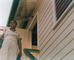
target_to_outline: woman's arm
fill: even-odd
[[[0,38],[3,38],[4,37],[4,33],[3,35],[0,35]]]
[[[0,34],[0,38],[3,38],[6,31],[6,29],[1,36]]]
[[[0,35],[0,39],[2,36],[3,35]]]
[[[22,54],[22,46],[21,42],[22,38],[21,37],[18,41],[19,53],[20,57]]]

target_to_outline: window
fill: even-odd
[[[52,0],[53,2],[53,23],[54,21],[53,28],[51,29],[55,29],[58,25],[61,20],[62,22],[62,17],[63,19],[66,15],[74,5],[74,0]]]
[[[57,21],[59,18],[63,13],[72,1],[73,0],[55,0],[56,13],[56,15]]]

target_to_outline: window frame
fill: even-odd
[[[59,22],[63,19],[61,18],[64,18],[69,11],[74,5],[74,0],[72,0],[72,1],[63,13],[58,19],[57,21],[56,13],[56,9],[55,0],[52,0],[53,10],[53,25],[52,29],[54,29],[58,26]]]

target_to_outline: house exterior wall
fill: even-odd
[[[40,6],[36,6],[39,8],[36,8],[33,14],[33,15],[37,14],[37,19],[38,33],[38,48],[40,51],[39,56],[39,60],[73,60],[74,58],[74,17],[73,19],[74,13],[73,12],[74,8],[71,8],[64,18],[63,17],[61,22],[59,22],[59,23],[55,29],[52,29],[54,24],[55,24],[53,21],[54,16],[53,15],[53,6],[52,2],[53,4],[52,0],[38,0],[41,2],[40,4],[38,3]]]

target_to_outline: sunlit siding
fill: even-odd
[[[37,13],[38,19],[38,46],[40,50],[39,56],[39,60],[73,60],[74,58],[74,22],[73,15],[74,17],[73,12],[74,8],[71,8],[69,12],[67,14],[62,20],[59,25],[55,28],[55,30],[52,29],[54,23],[53,22],[53,9],[52,0],[45,0],[41,1],[41,3]]]

